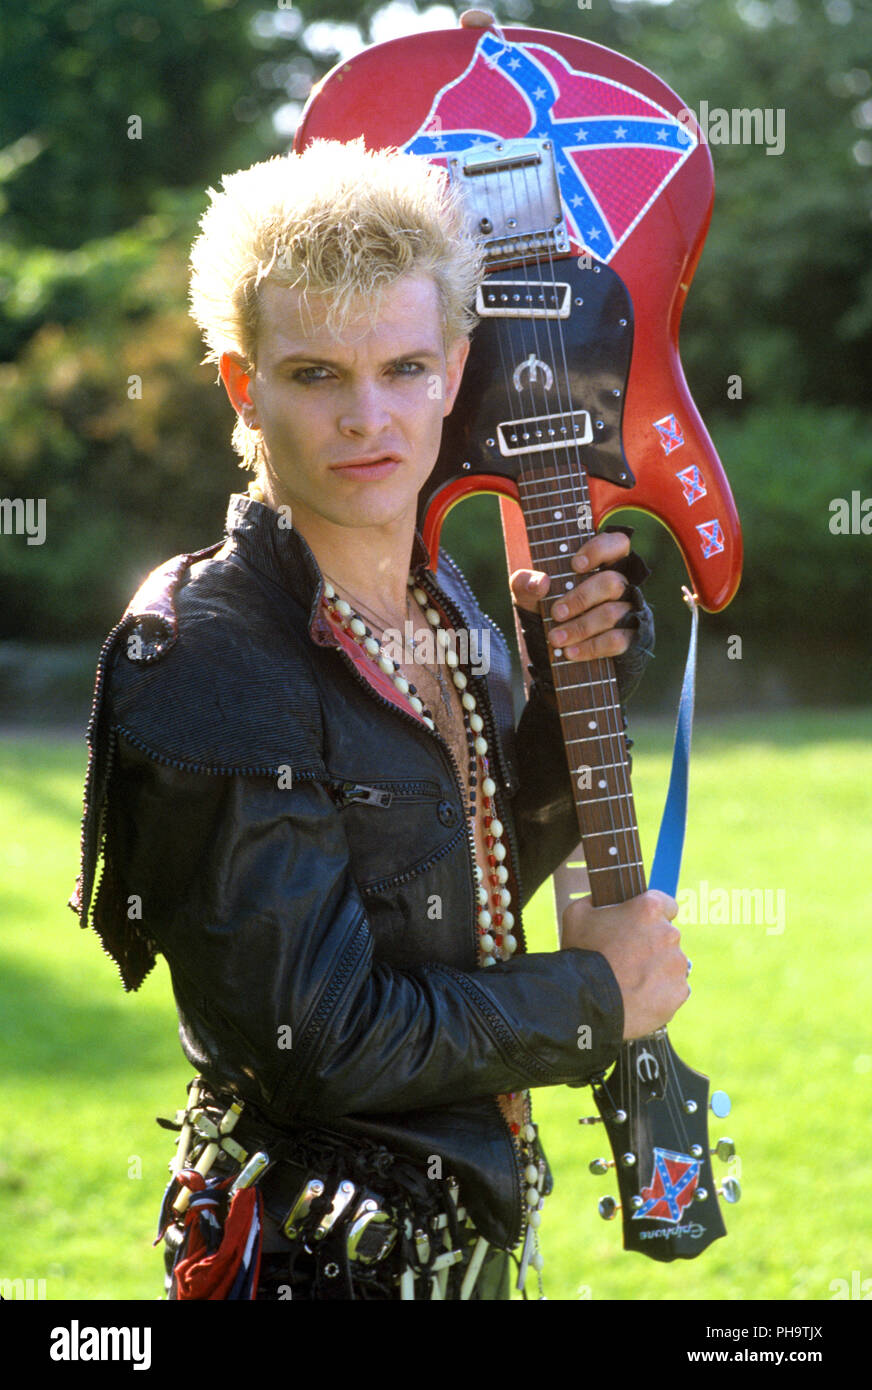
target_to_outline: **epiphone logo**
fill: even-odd
[[[517,391],[521,392],[523,388],[522,375],[525,371],[529,374],[529,384],[539,381],[538,373],[540,368],[543,376],[543,386],[546,391],[551,389],[553,382],[553,373],[550,367],[532,353],[515,367],[513,374],[513,383]]]
[[[687,1236],[692,1239],[700,1239],[704,1234],[707,1228],[699,1223],[675,1226],[670,1229],[659,1228],[648,1231],[639,1231],[639,1236],[641,1240],[664,1239],[671,1239],[678,1236]]]

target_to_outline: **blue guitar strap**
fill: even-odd
[[[679,704],[669,785],[648,886],[676,897],[686,829],[690,751],[694,708],[698,621],[698,607],[695,595],[684,586],[682,590],[686,602],[691,610],[691,630],[687,657]]]

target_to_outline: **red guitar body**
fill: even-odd
[[[504,30],[439,30],[375,46],[327,74],[307,105],[294,142],[298,150],[317,138],[347,140],[362,136],[371,148],[398,146],[445,164],[449,156],[487,142],[545,136],[554,141],[567,242],[547,257],[558,276],[562,259],[586,257],[581,266],[609,266],[627,289],[633,312],[632,352],[618,429],[633,483],[629,488],[590,473],[590,503],[595,526],[618,508],[631,507],[652,514],[668,528],[682,552],[700,605],[712,612],[726,607],[738,587],[742,561],[741,532],[729,485],[685,381],[677,348],[681,313],[709,223],[713,200],[713,171],[709,151],[678,95],[643,66],[598,45],[567,35],[514,27]],[[479,463],[463,474],[460,460],[440,457],[418,519],[431,555],[437,554],[441,525],[448,509],[468,494],[485,491],[499,493],[510,570],[531,565],[515,479]]]

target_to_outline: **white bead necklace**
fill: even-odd
[[[407,582],[435,633],[437,645],[459,691],[469,750],[469,835],[474,861],[477,857],[475,838],[475,807],[479,766],[482,774],[482,812],[488,858],[490,894],[483,884],[484,873],[481,865],[475,864],[478,904],[479,965],[490,966],[510,958],[517,949],[517,939],[513,934],[514,916],[509,910],[512,895],[507,887],[506,849],[502,841],[503,827],[496,815],[495,797],[496,785],[490,775],[483,721],[447,629],[441,626],[442,618],[411,573]],[[385,673],[431,731],[435,731],[435,721],[396,662],[384,652],[380,641],[353,607],[325,580],[322,602],[332,616]],[[506,1119],[517,1143],[526,1188],[523,1201],[528,1225],[532,1232],[534,1247],[529,1261],[539,1278],[540,1297],[544,1297],[541,1284],[542,1256],[538,1244],[538,1229],[541,1219],[543,1170],[535,1152],[536,1129],[531,1120],[529,1095],[525,1092],[520,1095],[522,1120]],[[511,1103],[518,1098],[514,1095],[505,1098]]]
[[[477,923],[480,965],[489,966],[511,957],[517,949],[517,939],[513,934],[515,919],[510,910],[511,894],[507,886],[506,849],[502,841],[504,828],[496,814],[495,800],[496,784],[489,774],[488,744],[484,734],[484,724],[448,631],[426,593],[410,574],[408,584],[434,630],[440,658],[450,670],[453,683],[459,692],[469,752],[469,803],[468,816],[471,842],[475,858],[474,830],[479,767],[481,771],[482,819],[488,856],[487,866],[490,892],[484,885],[484,871],[481,865],[475,865],[478,904]],[[435,732],[435,720],[396,662],[385,653],[380,642],[363,619],[329,582],[325,581],[323,602],[332,615],[374,661],[382,672],[391,677],[394,686],[406,699],[428,728]]]

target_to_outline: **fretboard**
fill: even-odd
[[[557,654],[549,642],[555,691],[594,906],[621,902],[644,891],[646,887],[630,775],[629,758],[613,661],[603,657],[587,663]],[[533,567],[547,574],[552,582],[542,608],[546,635],[554,628],[566,625],[549,616],[559,593],[576,587],[583,577],[570,563],[582,544],[594,533],[585,474],[570,458],[558,458],[556,463],[521,472],[517,479]]]

